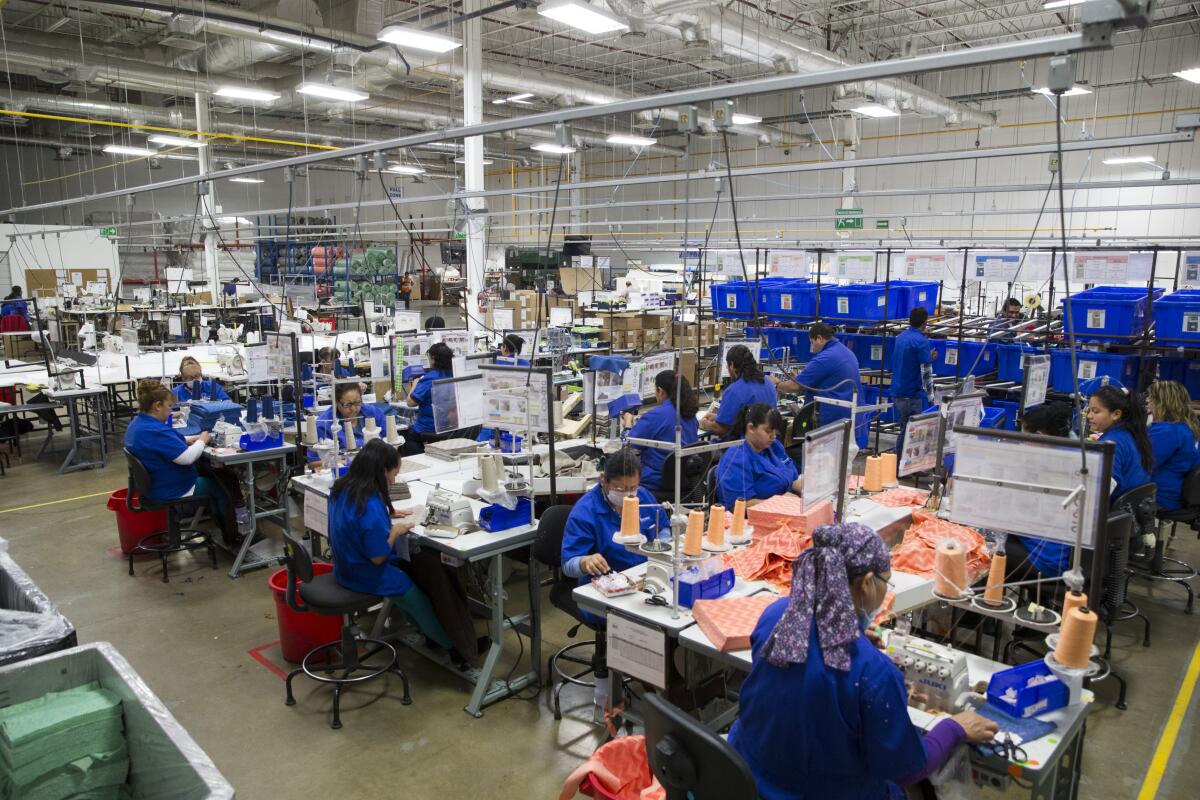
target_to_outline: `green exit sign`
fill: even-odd
[[[863,229],[863,208],[839,208],[835,210],[835,230]]]
[[[876,219],[875,222],[875,229],[890,229],[890,221],[886,219]]]
[[[460,232],[454,231],[451,237],[455,240],[464,240],[467,238],[465,232]]]
[[[100,229],[100,236],[107,238],[115,238],[117,235],[117,227],[104,227]]]

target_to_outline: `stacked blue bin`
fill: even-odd
[[[1187,359],[1175,357],[1163,357],[1159,360],[1158,375],[1160,380],[1178,382],[1184,386],[1193,400],[1200,400],[1200,360]]]
[[[889,366],[894,348],[895,336],[889,336],[885,343],[882,335],[860,334],[852,334],[844,333],[837,336],[855,355],[861,369],[879,369]]]
[[[1136,386],[1139,372],[1139,356],[1135,354],[1128,355],[1082,351],[1078,351],[1076,358],[1080,383],[1107,375],[1111,379],[1118,381],[1124,386]],[[1066,393],[1074,393],[1074,382],[1071,370],[1071,358],[1069,349],[1055,349],[1050,352],[1051,358],[1050,386],[1053,390]]]
[[[1156,339],[1161,342],[1182,344],[1200,342],[1200,290],[1190,289],[1168,294],[1156,300],[1153,307]]]
[[[933,282],[892,280],[889,284],[879,284],[887,286],[891,292],[896,293],[897,301],[894,318],[906,318],[916,307],[923,307],[932,315],[937,311],[940,291],[940,283]]]
[[[817,286],[806,279],[783,279],[782,281],[760,282],[760,313],[766,320],[788,322],[803,322],[815,320],[817,313]]]
[[[1098,286],[1073,295],[1070,299],[1070,319],[1065,322],[1073,327],[1076,339],[1080,341],[1117,341],[1140,335],[1145,329],[1148,294],[1145,288],[1120,286]],[[1155,288],[1154,297],[1161,297],[1163,290]],[[1067,301],[1065,297],[1062,302],[1065,310]]]
[[[729,281],[724,283],[715,283],[710,288],[710,292],[714,317],[721,319],[747,319],[753,317],[753,307],[751,302],[750,293],[752,286],[744,281]]]
[[[1029,345],[997,343],[995,347],[997,370],[999,380],[1019,383],[1023,381],[1023,367],[1026,354],[1045,353],[1040,349]]]
[[[820,298],[820,313],[822,317],[830,320],[853,321],[879,321],[907,317],[907,313],[900,314],[901,294],[905,295],[903,299],[907,303],[907,292],[898,292],[888,295],[883,284],[869,283],[822,287]]]
[[[970,374],[979,375],[987,374],[996,370],[995,344],[971,341],[963,341],[960,348],[958,340],[930,340],[931,347],[938,352],[933,360],[933,371],[935,375],[944,376],[966,375]]]

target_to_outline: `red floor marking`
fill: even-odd
[[[286,680],[288,674],[262,654],[263,651],[280,645],[280,641],[276,640],[271,642],[251,649],[247,651],[252,658],[260,663],[282,680]]]

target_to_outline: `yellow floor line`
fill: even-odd
[[[111,494],[114,490],[106,490],[100,492],[35,504],[12,508],[0,510],[0,514],[29,510],[72,501],[102,496]]]
[[[1138,795],[1138,800],[1153,800],[1156,796],[1171,755],[1180,728],[1190,703],[1195,686],[1200,675],[1200,643],[1194,651],[1187,671],[1164,730],[1160,738],[1151,764]]]

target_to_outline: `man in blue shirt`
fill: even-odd
[[[849,401],[856,394],[861,405],[862,399],[859,362],[854,353],[835,337],[834,329],[828,323],[816,323],[807,331],[813,357],[796,378],[780,380],[771,377],[779,394],[790,394],[804,390],[807,398],[811,400],[814,396]],[[824,403],[818,403],[819,427],[850,418],[850,408]],[[859,446],[865,446],[865,425]],[[859,422],[865,422],[867,415],[860,415]]]
[[[924,333],[928,312],[924,307],[917,307],[909,315],[910,328],[897,337],[891,365],[891,392],[900,429],[895,448],[896,453],[902,452],[903,441],[909,417],[922,412],[933,392],[932,373],[932,364],[935,353]]]

